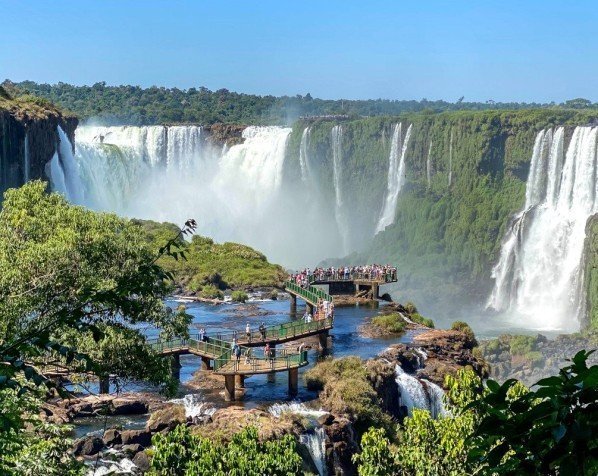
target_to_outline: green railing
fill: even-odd
[[[258,330],[250,332],[248,336],[246,332],[240,331],[221,333],[217,333],[213,335],[216,340],[227,342],[232,342],[233,339],[251,343],[274,340],[281,340],[302,335],[320,330],[320,329],[331,328],[333,324],[333,317],[320,320],[314,320],[308,323],[301,321],[289,322],[279,325],[266,327],[263,333]]]
[[[248,372],[272,369],[284,369],[307,364],[307,351],[293,353],[283,349],[272,349],[269,356],[254,357],[252,349],[240,345],[242,356],[239,361],[233,356],[231,343],[222,340],[205,336],[203,341],[191,337],[187,340],[182,338],[166,340],[157,339],[147,340],[150,347],[158,353],[173,351],[183,348],[193,349],[207,356],[214,356],[214,371],[221,369],[232,363],[231,368],[233,372],[239,371],[239,362],[244,362],[249,359],[248,369],[245,365],[243,371]],[[324,321],[318,321],[318,325],[324,327]],[[314,322],[302,325],[310,325]]]
[[[285,284],[285,288],[294,292],[312,304],[317,304],[320,298],[324,301],[328,301],[332,302],[332,296],[317,288],[313,286],[309,286],[306,288],[304,288],[295,283],[291,281],[287,281]]]
[[[276,370],[287,369],[308,364],[307,353],[305,350],[297,353],[288,353],[285,349],[275,351],[268,357],[249,357],[249,364],[244,354],[238,361],[234,358],[224,356],[214,361],[214,371],[222,370],[226,371],[235,372],[241,371],[249,373],[254,372],[262,372],[272,370]]]
[[[309,283],[320,283],[331,282],[346,281],[363,280],[375,282],[381,282],[388,283],[397,282],[396,272],[389,272],[382,275],[374,277],[371,273],[360,272],[356,272],[346,275],[343,273],[336,272],[332,275],[316,275],[312,274],[308,276]]]

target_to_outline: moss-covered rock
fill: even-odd
[[[176,260],[169,257],[160,259],[159,264],[174,274],[177,292],[212,299],[223,298],[222,291],[226,289],[281,286],[287,275],[281,266],[269,263],[266,257],[261,253],[248,246],[229,242],[222,244],[214,243],[211,239],[196,235],[188,243],[181,238],[178,242],[187,258]],[[151,221],[135,220],[139,225],[147,240],[156,250],[179,233],[177,226],[170,223],[159,223]],[[239,291],[238,298],[248,299],[246,293]]]
[[[591,217],[588,221],[586,229],[586,239],[584,253],[585,268],[584,271],[584,279],[586,295],[586,300],[585,304],[586,312],[581,327],[593,331],[598,331],[598,214]]]

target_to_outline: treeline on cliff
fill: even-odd
[[[483,300],[489,291],[491,270],[498,256],[509,219],[523,206],[526,183],[535,137],[544,128],[565,125],[570,138],[574,126],[592,124],[597,120],[597,112],[553,109],[530,109],[515,111],[458,111],[435,114],[412,113],[391,117],[374,117],[343,121],[342,126],[342,166],[341,188],[346,191],[344,209],[351,223],[351,235],[356,241],[359,252],[337,263],[390,262],[399,265],[400,293],[425,304],[426,313],[443,314],[442,304],[449,298]],[[311,127],[306,149],[312,168],[321,184],[320,194],[334,204],[334,188],[326,185],[332,183],[333,167],[331,132],[334,123],[330,121],[300,122],[295,124],[288,145],[288,161],[285,165],[287,177],[300,174],[299,149],[304,128]],[[398,199],[394,223],[381,233],[373,236],[387,189],[387,178],[393,124],[403,123],[403,137],[411,123],[412,130],[406,151],[406,183]]]
[[[453,103],[441,100],[385,100],[381,99],[361,100],[330,100],[314,98],[309,94],[292,96],[262,96],[232,92],[226,89],[212,91],[204,87],[184,89],[152,86],[148,88],[127,85],[111,86],[102,81],[90,86],[76,86],[60,82],[52,85],[26,81],[16,83],[6,80],[2,85],[9,91],[26,93],[45,98],[77,114],[80,119],[96,118],[104,122],[116,125],[146,125],[176,123],[236,123],[262,125],[273,124],[289,124],[299,117],[343,114],[351,116],[368,116],[395,115],[408,112],[427,111],[435,112],[461,110],[516,109],[535,107],[556,107],[554,103],[547,104],[510,102],[502,103],[489,100],[485,102],[467,102],[462,99]],[[597,107],[588,100],[575,99],[557,106],[572,108]]]

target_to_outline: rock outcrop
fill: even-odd
[[[459,369],[466,367],[473,369],[480,377],[484,378],[488,376],[488,364],[481,358],[475,355],[474,356],[472,338],[463,332],[454,330],[437,330],[433,329],[414,336],[414,345],[396,344],[391,346],[379,356],[389,361],[399,363],[406,373],[417,373],[419,377],[432,381],[438,385],[443,386],[446,375],[455,375]]]
[[[56,152],[59,141],[57,127],[60,126],[65,132],[74,147],[74,134],[78,122],[77,118],[59,110],[47,101],[29,97],[12,99],[6,94],[0,94],[0,197],[6,189],[23,185],[26,180],[40,179],[47,180],[45,169],[46,165]]]
[[[209,141],[213,144],[220,147],[225,145],[229,147],[238,144],[243,143],[242,133],[247,126],[244,125],[216,123],[206,127],[206,129],[209,133]]]

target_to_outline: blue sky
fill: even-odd
[[[598,102],[598,1],[588,1],[375,1],[268,1],[181,1],[123,0],[35,1],[0,0],[0,79],[89,84],[103,80],[110,84],[154,85],[185,88],[196,86],[260,94],[307,94],[325,98],[456,99],[463,95],[468,100],[560,101],[580,96]]]

